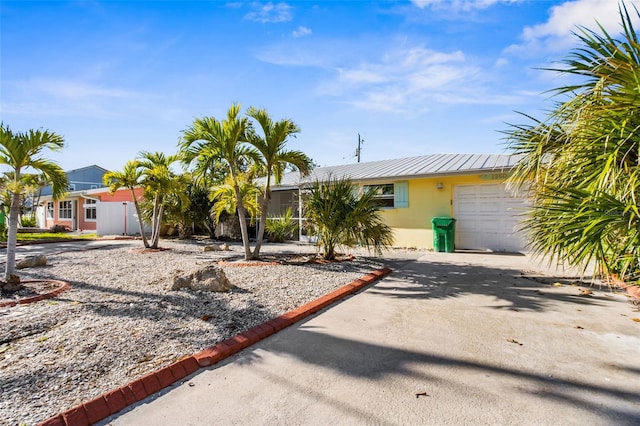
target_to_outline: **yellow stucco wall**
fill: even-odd
[[[409,200],[409,208],[382,209],[382,215],[386,223],[393,228],[395,240],[394,246],[399,247],[427,249],[433,249],[433,235],[431,219],[438,216],[453,217],[453,186],[462,184],[501,183],[505,180],[498,175],[467,175],[433,178],[421,178],[404,180],[408,182]],[[402,180],[389,181],[385,180],[377,182],[366,182],[367,185],[398,182]],[[437,184],[442,182],[442,189],[438,189]]]

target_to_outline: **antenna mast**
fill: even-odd
[[[361,155],[361,145],[364,141],[364,139],[361,139],[361,137],[359,133],[358,134],[358,145],[356,151],[357,162],[360,163]]]

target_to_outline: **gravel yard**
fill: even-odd
[[[259,266],[223,266],[224,271],[235,288],[226,293],[212,293],[187,290],[169,291],[170,279],[176,270],[189,271],[222,259],[241,255],[241,247],[233,246],[231,252],[203,252],[201,244],[191,243],[163,242],[162,246],[172,250],[140,253],[127,246],[110,246],[98,249],[49,254],[47,266],[19,271],[22,279],[55,279],[69,282],[72,289],[52,299],[15,307],[0,307],[0,425],[32,425],[161,367],[259,324],[334,290],[383,265],[363,256],[351,261],[326,264],[311,263]],[[267,246],[264,252],[275,252],[279,246]],[[304,247],[307,253],[314,254],[314,247]]]

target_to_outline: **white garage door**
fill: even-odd
[[[510,194],[506,189],[504,184],[480,184],[478,185],[460,185],[454,186],[453,208],[456,220],[456,248],[513,252],[524,251],[526,244],[526,238],[518,231],[522,213],[526,206],[524,199]]]

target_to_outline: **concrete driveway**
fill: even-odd
[[[542,278],[541,272],[551,273],[527,256],[462,253],[428,253],[417,259],[390,259],[395,272],[370,288],[247,349],[221,363],[198,373],[102,423],[116,425],[197,425],[232,424],[343,425],[366,424],[386,425],[461,424],[640,425],[640,323],[634,321],[640,314],[627,296],[604,288],[571,285],[572,279]],[[588,288],[593,294],[580,295]]]

